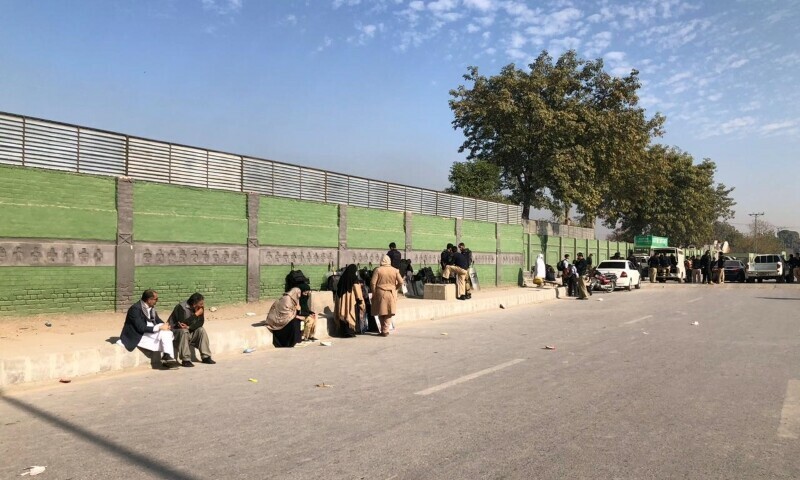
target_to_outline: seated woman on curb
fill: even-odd
[[[361,285],[357,273],[357,267],[354,263],[347,266],[341,277],[337,286],[334,314],[336,330],[336,335],[347,338],[355,336],[356,330],[356,324],[363,313],[365,308],[364,301]]]
[[[273,338],[273,345],[277,348],[292,348],[302,340],[301,320],[298,316],[300,308],[300,301],[301,289],[294,287],[284,294],[280,299],[273,303],[266,317],[266,326],[272,332]]]

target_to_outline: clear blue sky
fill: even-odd
[[[446,187],[449,165],[464,158],[457,150],[463,135],[452,129],[448,90],[459,85],[468,65],[476,65],[487,75],[510,63],[525,65],[545,47],[555,56],[573,47],[585,58],[604,57],[608,71],[621,75],[638,68],[644,85],[640,98],[650,113],[661,112],[669,119],[663,142],[718,162],[718,180],[735,187],[737,227],[746,230],[750,212],[765,212],[769,223],[800,230],[797,160],[800,139],[800,0],[739,0],[697,1],[669,0],[531,1],[511,0],[259,0],[0,0],[0,110],[41,117],[437,189]]]

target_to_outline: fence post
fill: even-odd
[[[495,279],[495,286],[501,285],[502,279],[501,247],[500,228],[499,223],[495,223],[496,252],[495,261],[495,266],[496,272]]]
[[[405,244],[405,251],[404,249],[405,257],[403,258],[409,259],[411,254],[413,250],[412,242],[413,234],[413,213],[408,211],[404,211],[404,222]]]
[[[339,204],[339,213],[338,250],[337,269],[346,263],[345,259],[347,247],[347,205],[343,204]]]

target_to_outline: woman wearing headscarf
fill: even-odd
[[[273,345],[277,348],[291,348],[301,341],[302,336],[301,327],[301,319],[297,318],[300,307],[300,300],[301,290],[298,288],[292,288],[281,297],[278,301],[274,302],[269,311],[266,318],[266,324],[268,329],[272,332],[273,338]]]
[[[351,337],[355,336],[356,330],[356,325],[358,320],[364,312],[364,298],[360,282],[357,273],[357,267],[354,263],[347,266],[342,275],[337,286],[334,316],[337,333],[339,337]]]
[[[534,283],[539,286],[543,285],[546,278],[546,267],[543,254],[538,254],[534,270]]]
[[[373,315],[378,315],[381,325],[381,331],[380,336],[388,336],[391,323],[391,318],[395,315],[397,308],[397,289],[403,285],[403,280],[399,273],[399,270],[391,266],[391,260],[389,256],[384,255],[379,266],[373,272],[370,285],[372,294],[372,311]]]

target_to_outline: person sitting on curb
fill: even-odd
[[[273,346],[276,348],[292,348],[299,344],[304,346],[301,342],[302,338],[302,334],[300,325],[302,320],[298,318],[298,313],[300,309],[300,300],[301,292],[299,288],[293,287],[278,300],[273,303],[267,315],[265,323],[268,329],[272,332],[273,338]]]
[[[130,353],[137,347],[150,351],[154,354],[163,354],[161,360],[163,368],[178,368],[177,362],[174,358],[173,333],[169,324],[163,322],[158,315],[155,308],[159,295],[153,290],[149,289],[144,291],[141,297],[141,301],[135,303],[128,310],[119,341]]]
[[[310,310],[309,301],[310,301],[311,287],[307,284],[302,284],[298,287],[301,293],[300,298],[300,311],[297,317],[304,322],[304,326],[302,338],[302,342],[316,342],[318,339],[314,337],[317,318],[316,313]]]
[[[204,327],[204,298],[202,294],[195,292],[186,301],[180,302],[175,306],[169,318],[169,324],[171,325],[174,336],[174,345],[177,352],[177,357],[181,362],[182,367],[194,367],[191,358],[192,348],[197,348],[200,352],[202,364],[216,364],[211,355],[209,339]]]

